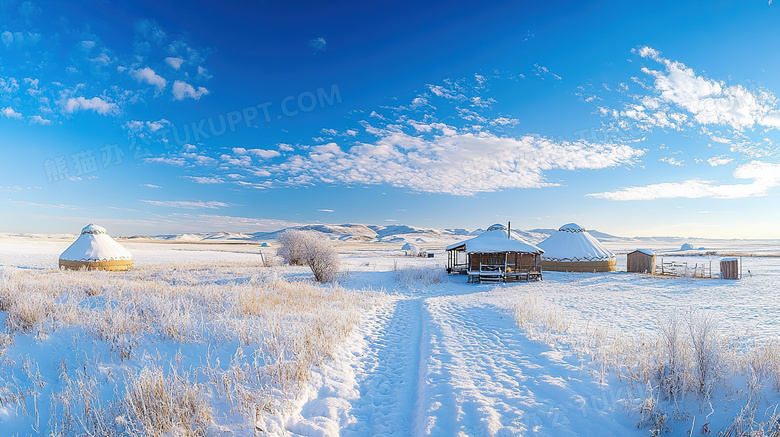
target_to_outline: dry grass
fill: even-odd
[[[744,406],[724,435],[780,436],[780,413],[768,412],[764,421],[757,418],[756,407],[764,389],[769,388],[780,392],[780,346],[774,342],[750,347],[738,344],[718,331],[717,322],[710,314],[701,310],[678,311],[656,322],[658,334],[652,337],[628,337],[614,330],[579,323],[575,325],[571,322],[578,319],[577,313],[568,312],[538,297],[525,293],[519,297],[514,309],[516,323],[527,332],[531,338],[549,343],[562,343],[570,345],[582,358],[590,373],[603,381],[608,373],[629,384],[629,398],[635,395],[641,400],[635,408],[641,417],[638,426],[649,428],[651,435],[660,435],[666,432],[668,419],[687,421],[691,412],[685,411],[684,402],[693,400],[702,412],[711,406],[714,391],[744,398]],[[710,423],[700,424],[702,432],[708,433]]]
[[[310,380],[312,368],[332,356],[336,347],[347,338],[365,310],[376,302],[380,295],[370,291],[358,293],[335,286],[321,286],[308,281],[286,280],[279,269],[260,269],[250,264],[170,264],[157,266],[143,266],[128,272],[0,270],[0,311],[5,313],[6,332],[0,333],[0,359],[13,345],[16,337],[32,335],[43,343],[53,336],[66,336],[75,349],[70,368],[65,363],[59,378],[61,389],[36,387],[31,376],[15,382],[16,374],[0,371],[0,405],[16,405],[19,412],[51,433],[101,435],[206,435],[225,415],[243,419],[250,430],[259,415],[277,416],[295,404],[301,385]],[[188,357],[164,351],[196,347],[204,344],[207,356]],[[101,391],[106,367],[117,369],[107,381],[115,390],[109,401]],[[46,406],[58,419],[40,425],[39,406],[51,402]]]
[[[432,285],[446,282],[448,280],[446,272],[442,267],[405,267],[394,271],[395,279],[399,284],[409,287],[414,286],[419,286],[426,287]]]

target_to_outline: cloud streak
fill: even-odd
[[[588,197],[599,198],[615,201],[649,200],[682,198],[691,199],[707,198],[724,199],[735,199],[762,196],[766,196],[770,189],[780,186],[780,164],[753,161],[739,166],[733,173],[734,179],[749,180],[753,181],[745,184],[718,184],[714,181],[692,179],[679,182],[654,184],[643,186],[627,187],[614,191],[588,194]]]
[[[228,207],[232,205],[223,202],[215,201],[167,201],[145,200],[140,201],[151,205],[171,208],[188,209],[196,210],[201,209],[216,209]]]

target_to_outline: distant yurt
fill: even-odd
[[[739,258],[724,258],[720,261],[720,265],[721,279],[736,280],[740,278],[740,273]]]
[[[133,262],[132,254],[108,235],[104,228],[94,224],[90,224],[83,229],[79,238],[60,256],[59,267],[63,269],[80,270],[78,269],[97,270],[124,271],[132,268]]]
[[[616,261],[615,255],[607,249],[594,237],[583,228],[573,222],[560,227],[559,230],[538,245],[544,252],[542,259],[542,269],[550,271],[585,272],[602,272],[615,271]]]
[[[694,250],[694,247],[689,243],[685,243],[681,246],[680,251],[689,251]]]
[[[402,250],[405,251],[406,255],[409,256],[418,256],[420,253],[420,248],[416,245],[411,243],[407,243],[402,246]]]
[[[642,249],[638,249],[627,254],[627,272],[641,273],[654,274],[656,265],[655,255],[652,250]]]

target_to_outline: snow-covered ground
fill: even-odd
[[[650,427],[637,428],[644,393],[615,372],[598,375],[593,372],[594,359],[577,348],[589,340],[558,341],[555,336],[543,336],[518,328],[517,305],[532,299],[554,310],[568,324],[570,336],[585,335],[593,326],[630,341],[658,335],[658,322],[676,311],[706,310],[718,320],[720,333],[749,347],[770,343],[780,335],[780,301],[774,297],[780,278],[780,257],[747,255],[742,259],[745,276],[741,281],[646,276],[621,272],[602,274],[545,272],[545,281],[504,285],[467,284],[464,277],[443,275],[444,252],[434,249],[435,258],[405,258],[399,244],[339,242],[343,273],[338,286],[369,296],[380,289],[386,297],[374,300],[354,329],[332,352],[332,358],[314,366],[310,379],[296,393],[292,406],[275,417],[259,414],[255,426],[229,426],[229,421],[247,419],[213,400],[212,408],[223,415],[215,420],[226,434],[251,435],[260,431],[276,435],[406,436],[411,435],[548,435],[648,435]],[[58,365],[48,356],[79,363],[79,348],[90,349],[89,364],[113,372],[142,365],[142,360],[122,361],[96,346],[96,339],[84,332],[75,337],[14,333],[14,342],[6,347],[0,387],[14,377],[28,385],[41,380],[53,386],[63,385]],[[241,267],[202,272],[204,282],[240,284],[248,280],[247,265],[260,264],[260,250],[268,257],[275,249],[235,243],[188,244],[171,242],[121,241],[134,254],[136,266],[152,268],[180,263],[209,263]],[[625,253],[639,247],[650,247],[679,263],[716,265],[721,255],[706,253],[776,255],[780,250],[771,242],[695,242],[703,251],[679,253],[677,243],[615,240],[604,243],[618,255],[618,268],[625,267]],[[69,245],[68,239],[9,237],[0,239],[0,269],[56,269],[58,255]],[[709,417],[692,396],[679,416],[662,427],[670,435],[698,434],[706,419],[715,433],[729,425],[745,401],[744,395],[731,393],[729,399],[712,402],[717,411]],[[154,362],[163,365],[184,351],[181,368],[197,367],[209,346],[209,336],[185,344],[167,338],[146,343],[164,352]],[[35,428],[35,413],[6,407],[0,415],[0,428],[22,434],[51,431],[44,423]],[[238,343],[220,341],[216,354],[229,362],[235,356]],[[772,387],[765,387],[759,408],[762,422],[765,410],[777,400]],[[25,357],[45,363],[37,380],[24,363],[8,361]],[[304,268],[278,268],[279,273],[293,280],[311,276]],[[105,371],[96,380],[105,383]]]

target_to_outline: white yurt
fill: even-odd
[[[402,247],[401,250],[405,251],[407,256],[418,256],[420,253],[420,247],[415,244],[406,242]]]
[[[79,238],[60,256],[59,267],[63,269],[80,270],[78,269],[97,270],[124,271],[132,268],[133,262],[133,256],[128,251],[107,234],[106,230],[102,227],[94,224],[90,224],[83,229]]]
[[[537,245],[545,251],[542,257],[542,269],[550,271],[591,272],[602,272],[615,271],[616,259],[615,255],[607,249],[594,237],[583,228],[573,222],[560,227],[558,231]]]

